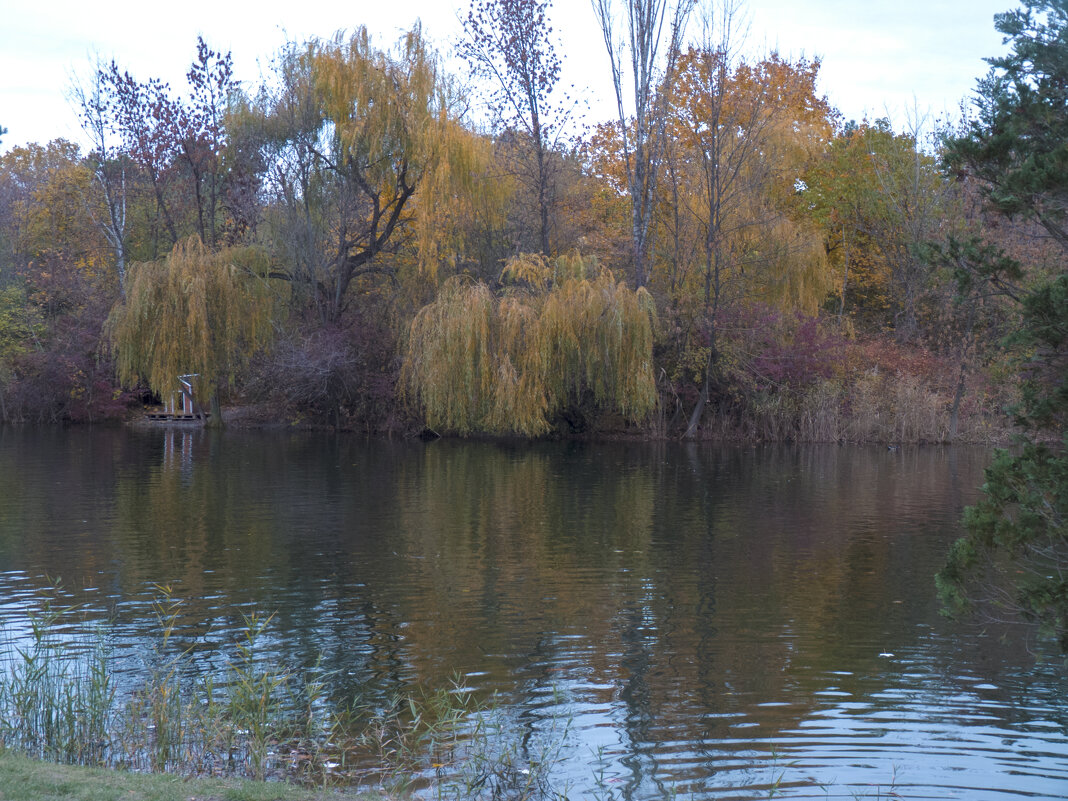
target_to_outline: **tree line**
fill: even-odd
[[[261,86],[240,85],[230,56],[199,40],[183,88],[131,74],[115,61],[97,64],[73,92],[88,148],[61,140],[13,148],[0,157],[0,416],[5,420],[92,420],[120,414],[133,397],[166,397],[181,374],[198,374],[203,397],[267,405],[277,416],[365,430],[429,426],[442,433],[562,433],[630,429],[667,436],[886,441],[989,437],[995,408],[1011,399],[1012,387],[1001,380],[1027,349],[1001,345],[1020,318],[1016,304],[985,282],[961,291],[954,275],[961,257],[931,247],[980,235],[1028,266],[1026,282],[1060,270],[1060,254],[1040,215],[1001,215],[988,203],[991,175],[951,163],[949,143],[968,134],[914,122],[902,131],[884,119],[845,121],[818,91],[819,60],[749,53],[739,33],[745,10],[734,0],[594,0],[618,112],[614,119],[579,127],[577,105],[562,86],[549,0],[473,0],[457,50],[477,80],[468,85],[451,75],[419,26],[386,47],[365,30],[285,45]]]

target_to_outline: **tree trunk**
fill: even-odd
[[[977,305],[974,300],[969,308],[967,323],[961,348],[959,374],[958,381],[951,410],[949,423],[948,438],[950,442],[954,441],[958,433],[960,407],[965,393],[968,368],[968,356],[972,344],[974,328],[977,311]]]
[[[717,359],[717,355],[714,330],[711,336],[712,340],[705,366],[701,392],[688,422],[687,428],[683,436],[684,439],[689,439],[695,436],[704,412],[710,397],[712,374]]]
[[[206,427],[215,428],[222,428],[224,425],[219,398],[218,391],[212,397],[210,401],[210,415],[205,423]]]
[[[843,224],[844,260],[844,267],[838,314],[839,323],[841,323],[844,313],[846,295],[848,282],[850,253],[848,235]]]
[[[534,146],[536,150],[537,185],[540,231],[540,246],[542,254],[546,257],[550,257],[549,240],[549,209],[548,186],[548,166],[546,162],[546,150],[539,116],[535,112],[532,116]]]
[[[954,442],[958,434],[959,416],[960,408],[966,387],[966,378],[967,374],[966,363],[963,359],[960,366],[958,383],[955,393],[950,415],[948,435],[947,436],[950,442]]]

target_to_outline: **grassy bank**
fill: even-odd
[[[143,774],[99,768],[63,765],[35,760],[8,752],[0,752],[0,799],[5,801],[158,801],[379,801],[387,797],[373,793],[356,793],[333,789],[310,791],[285,783],[270,783],[233,779],[191,779],[173,775]]]

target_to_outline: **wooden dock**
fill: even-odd
[[[156,424],[175,423],[204,424],[211,415],[194,401],[193,379],[198,378],[197,373],[178,376],[179,390],[172,394],[160,411],[146,412],[145,419],[149,422]]]
[[[205,423],[210,416],[210,413],[202,413],[196,414],[180,412],[146,412],[145,419],[151,422],[160,423],[174,422],[175,423]]]

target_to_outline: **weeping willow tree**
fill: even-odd
[[[132,265],[128,274],[125,302],[115,306],[107,322],[107,332],[115,357],[120,380],[128,386],[144,380],[153,392],[165,397],[179,389],[178,376],[196,374],[199,395],[211,399],[214,420],[219,421],[217,389],[233,383],[235,371],[255,348],[268,340],[271,332],[271,292],[265,277],[269,268],[261,252],[250,248],[232,248],[214,252],[206,248],[196,236],[179,242],[164,259]]]
[[[409,252],[414,249],[419,273],[433,275],[439,264],[459,261],[458,231],[478,212],[504,207],[503,183],[485,180],[492,167],[489,143],[461,124],[466,102],[458,85],[443,70],[417,25],[389,50],[376,46],[367,28],[359,27],[351,36],[287,46],[279,58],[277,85],[265,90],[255,107],[242,110],[250,130],[262,137],[263,178],[274,201],[265,217],[285,271],[278,274],[292,282],[316,307],[323,322],[338,323],[353,300],[349,288],[377,277],[395,279]]]
[[[549,261],[538,255],[524,255],[510,262],[501,276],[510,287],[498,297],[485,285],[457,275],[444,283],[437,299],[419,312],[412,324],[402,378],[402,390],[422,407],[429,428],[465,434],[476,432],[542,435],[561,422],[578,429],[600,414],[613,411],[635,422],[649,413],[657,404],[652,359],[656,307],[645,289],[631,290],[608,271],[575,255]]]

